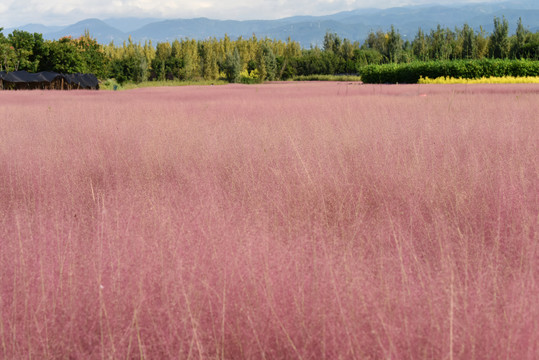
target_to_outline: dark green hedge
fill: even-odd
[[[539,61],[527,60],[511,60],[489,59],[484,59],[480,60],[462,60],[442,61],[414,62],[406,64],[369,65],[361,68],[360,71],[361,78],[364,83],[417,83],[420,77],[424,77],[435,78],[440,77],[469,78],[471,79],[485,77],[517,76],[521,77],[526,76],[539,76]]]

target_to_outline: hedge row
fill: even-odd
[[[492,77],[513,76],[518,77],[535,76],[539,76],[539,61],[527,60],[511,60],[489,59],[484,59],[480,60],[461,60],[441,61],[415,62],[404,64],[369,65],[361,68],[360,71],[361,78],[364,83],[417,83],[420,77],[427,77],[432,78],[445,77],[475,79],[485,77]]]

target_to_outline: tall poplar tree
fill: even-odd
[[[494,19],[494,30],[490,37],[489,48],[489,55],[494,58],[501,58],[499,59],[507,58],[509,53],[508,23],[504,16],[500,20],[497,16]]]

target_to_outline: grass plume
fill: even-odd
[[[539,357],[539,152],[538,91],[535,85],[430,85],[388,86],[335,83],[290,83],[280,84],[138,89],[119,92],[0,92],[0,358],[173,358],[246,359],[309,358],[481,359],[504,358],[533,359]]]

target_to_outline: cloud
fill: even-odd
[[[7,12],[7,11],[9,7],[10,3],[0,3],[0,14],[6,12]]]
[[[61,25],[70,24],[87,18],[130,17],[185,18],[200,17],[206,17],[218,19],[274,19],[297,15],[319,15],[330,14],[342,11],[368,7],[387,7],[429,3],[433,0],[389,0],[382,3],[378,0],[204,0],[200,1],[184,0],[91,0],[45,0],[2,0],[0,7],[0,26],[20,26],[30,23],[40,23],[48,25]],[[436,3],[452,4],[455,0],[437,0]]]

